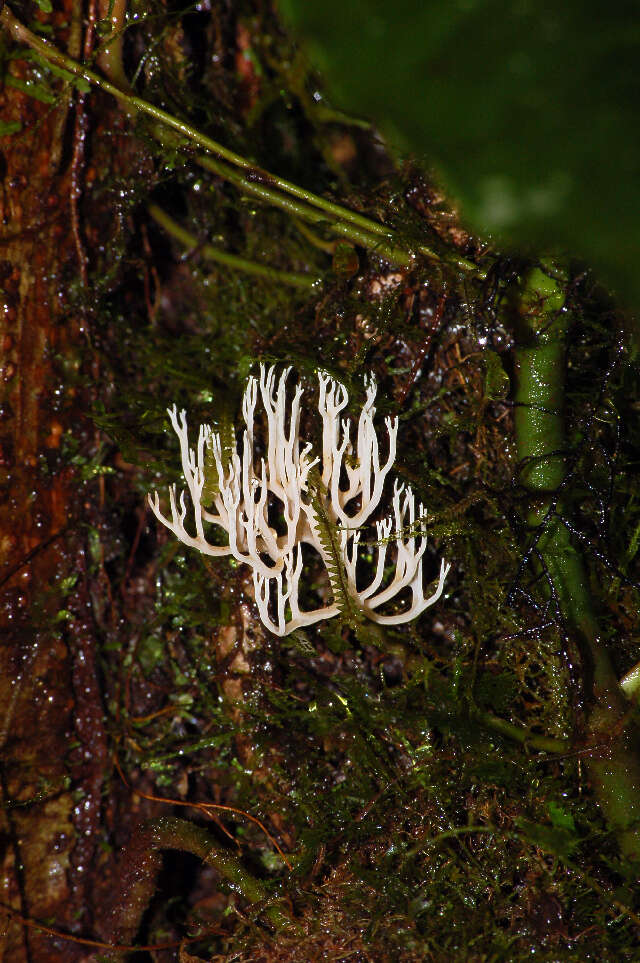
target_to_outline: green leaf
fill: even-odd
[[[640,274],[636,262],[640,241],[640,127],[636,113],[640,95],[640,38],[636,4],[628,0],[606,6],[594,0],[519,0],[423,0],[397,0],[393,5],[384,0],[281,0],[281,6],[308,39],[312,58],[323,71],[339,107],[371,116],[395,146],[435,165],[461,206],[463,217],[473,229],[509,245],[563,253],[590,260],[627,299],[640,306]]]
[[[40,10],[45,13],[52,13],[52,6],[51,0],[36,0],[36,3]]]
[[[25,81],[10,74],[6,74],[4,80],[5,85],[18,90],[34,99],[46,104],[51,104],[55,103],[56,98],[52,91],[44,84]]]
[[[22,128],[22,124],[18,121],[4,121],[0,120],[0,136],[7,136],[19,132]]]
[[[106,18],[98,21],[96,25],[96,32],[99,37],[109,36],[114,31],[113,25],[110,19]]]
[[[65,578],[61,579],[59,587],[61,595],[68,595],[74,587],[77,581],[78,575],[77,573],[73,573],[73,574]]]
[[[628,547],[625,554],[625,561],[627,564],[632,561],[637,553],[640,542],[640,521],[636,526],[631,537]]]
[[[500,356],[494,350],[486,350],[484,358],[485,376],[484,391],[485,397],[489,400],[498,400],[503,399],[508,395],[510,384],[509,377],[503,366]]]
[[[83,93],[89,92],[90,88],[90,84],[82,77],[77,76],[57,65],[52,63],[44,58],[37,51],[20,51],[20,60],[29,60],[38,64],[42,69],[51,74],[74,86]]]
[[[576,835],[576,829],[575,822],[571,813],[553,801],[548,802],[548,811],[553,826]]]
[[[570,860],[579,843],[579,839],[574,826],[572,831],[565,827],[553,825],[547,826],[522,818],[516,818],[515,822],[518,828],[532,844],[558,857],[565,862]]]

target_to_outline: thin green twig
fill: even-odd
[[[295,224],[297,229],[312,245],[332,256],[335,254],[336,241],[328,241],[314,233],[301,219],[296,219]]]
[[[152,219],[185,247],[192,250],[196,250],[208,259],[224,265],[232,269],[263,278],[296,287],[310,289],[321,282],[320,278],[305,274],[285,271],[256,263],[239,256],[228,253],[208,243],[202,243],[193,235],[182,227],[161,208],[156,204],[149,204],[148,211]]]
[[[571,751],[571,745],[567,741],[534,733],[526,728],[517,726],[499,717],[473,707],[470,713],[472,719],[485,728],[495,732],[503,737],[520,744],[533,750],[553,754],[563,754]]]
[[[69,75],[81,78],[113,96],[130,112],[140,112],[153,118],[165,130],[171,130],[180,135],[176,146],[184,147],[181,138],[206,150],[208,154],[196,158],[197,163],[236,185],[240,190],[312,223],[323,223],[335,233],[378,254],[394,265],[409,267],[418,253],[430,259],[443,262],[481,279],[486,277],[486,271],[456,253],[439,254],[426,245],[418,244],[415,251],[398,246],[395,233],[390,227],[326,199],[257,166],[249,160],[226,147],[187,123],[129,91],[123,89],[65,54],[49,42],[33,33],[15,17],[6,4],[0,14],[0,21],[16,42],[26,44],[46,62],[67,71]],[[157,128],[154,133],[162,142],[168,139]]]
[[[298,198],[337,219],[357,225],[368,233],[391,237],[393,232],[390,228],[362,215],[336,204],[278,176],[259,168],[246,158],[221,144],[192,126],[133,93],[124,91],[86,66],[69,57],[49,42],[33,33],[13,15],[6,4],[0,15],[0,20],[16,41],[26,44],[47,60],[109,93],[129,108],[147,114],[183,135],[191,142],[209,151],[234,166],[246,171],[271,187]]]
[[[197,163],[231,183],[235,184],[242,191],[270,204],[277,206],[294,216],[310,222],[326,224],[329,229],[355,243],[374,250],[382,257],[397,265],[409,266],[414,258],[409,252],[387,243],[383,237],[364,230],[350,222],[328,220],[325,214],[308,204],[304,204],[275,190],[268,181],[258,176],[237,171],[228,165],[209,155],[201,155],[195,158]]]

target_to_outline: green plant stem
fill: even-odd
[[[57,49],[54,45],[33,33],[15,17],[6,4],[0,14],[0,21],[15,41],[29,46],[45,61],[66,70],[70,75],[81,78],[116,98],[131,113],[140,112],[153,118],[157,123],[211,153],[196,158],[197,163],[236,185],[240,190],[312,223],[324,222],[333,232],[373,251],[393,264],[406,267],[414,263],[415,253],[396,245],[394,229],[328,200],[259,167],[185,122],[131,92],[129,88],[123,89]],[[439,255],[427,245],[418,245],[417,252],[432,260],[441,261],[481,279],[486,277],[486,272],[470,261],[454,253]],[[168,139],[155,126],[154,135],[163,143]],[[108,59],[107,67],[120,77],[115,63]],[[111,42],[104,55],[113,48]]]
[[[326,240],[317,235],[300,219],[296,219],[296,227],[301,234],[314,246],[333,257],[335,252],[336,242]]]
[[[531,732],[528,728],[516,725],[478,707],[469,700],[462,699],[457,702],[460,719],[470,719],[486,730],[494,732],[504,738],[536,751],[559,755],[569,753],[573,750],[571,744],[564,740]],[[444,687],[450,686],[450,680],[446,679],[429,659],[409,651],[407,646],[394,641],[392,649],[387,642],[386,649],[399,656],[404,663],[409,674],[417,673],[426,677],[433,675],[440,675],[440,684]]]
[[[572,751],[569,743],[563,740],[536,734],[525,728],[517,726],[497,716],[473,707],[470,712],[471,719],[483,727],[533,750],[553,754],[564,754]]]
[[[160,850],[171,849],[191,852],[216,871],[234,890],[238,892],[250,903],[257,903],[267,900],[268,894],[263,884],[247,870],[236,856],[224,850],[211,834],[196,824],[176,817],[164,817],[151,824],[149,828],[152,848]],[[276,927],[281,928],[291,923],[290,917],[277,905],[270,905],[265,910],[265,915]]]
[[[569,492],[564,491],[568,470],[564,411],[565,351],[570,318],[564,304],[564,284],[548,272],[534,267],[523,280],[515,302],[511,305],[517,341],[514,351],[515,373],[515,431],[518,456],[521,467],[520,481],[528,497],[526,519],[530,542],[554,593],[567,626],[581,650],[586,672],[587,696],[590,701],[587,723],[588,753],[585,761],[605,816],[617,836],[622,853],[640,861],[640,746],[637,729],[628,722],[628,704],[625,700],[602,639],[584,560],[562,519],[570,514]]]
[[[269,204],[279,207],[291,215],[312,223],[323,224],[333,232],[355,243],[372,250],[392,263],[401,266],[409,266],[414,259],[409,252],[387,243],[384,238],[349,222],[328,219],[320,210],[286,196],[273,189],[270,182],[252,174],[248,175],[208,155],[199,155],[195,159],[199,165],[238,187],[241,191]]]
[[[127,0],[101,0],[99,7],[99,17],[110,21],[112,29],[110,35],[104,38],[98,49],[98,64],[107,77],[121,89],[130,93],[131,89],[123,66],[123,47],[126,22]]]
[[[391,238],[393,231],[388,227],[321,197],[278,176],[257,167],[244,157],[234,152],[185,122],[132,93],[123,90],[95,72],[64,54],[52,44],[34,34],[15,17],[6,4],[0,15],[0,20],[15,40],[28,45],[48,61],[100,88],[120,101],[129,109],[145,113],[181,134],[191,142],[211,152],[234,166],[247,171],[272,187],[298,198],[309,204],[342,221],[348,221],[369,233]]]
[[[175,817],[163,817],[145,825],[136,832],[120,857],[118,878],[114,880],[113,899],[109,919],[105,923],[112,939],[120,943],[130,943],[135,939],[143,915],[155,892],[157,876],[161,866],[160,852],[167,849],[190,852],[215,870],[234,892],[238,892],[248,903],[255,904],[268,900],[268,894],[263,884],[250,873],[236,856],[224,850],[211,834],[197,824]],[[265,906],[264,915],[277,930],[294,925],[290,916],[276,902]]]
[[[200,243],[197,238],[182,227],[169,216],[162,208],[155,204],[149,204],[148,211],[153,220],[186,248],[196,250],[208,259],[224,265],[232,269],[280,283],[300,288],[311,289],[321,283],[321,279],[305,274],[289,272],[258,264],[236,255],[231,254],[221,250],[208,243]]]

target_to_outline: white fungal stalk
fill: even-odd
[[[256,601],[262,622],[274,634],[283,636],[300,627],[337,615],[340,609],[336,602],[303,612],[299,599],[300,581],[305,572],[302,545],[310,546],[329,569],[340,562],[350,598],[363,615],[379,624],[394,625],[412,620],[440,598],[450,565],[442,560],[437,585],[430,595],[425,594],[422,563],[428,541],[420,526],[426,511],[421,503],[417,511],[411,487],[394,482],[391,515],[375,523],[378,536],[372,551],[372,577],[368,585],[359,585],[363,573],[356,573],[362,528],[380,506],[385,480],[395,460],[398,419],[385,418],[389,448],[383,465],[374,424],[376,384],[370,377],[354,446],[350,439],[350,421],[340,416],[349,403],[347,388],[320,371],[318,409],[322,422],[322,458],[314,457],[311,443],[302,444],[299,433],[302,387],[297,385],[290,406],[287,401],[287,381],[291,368],[285,368],[276,384],[275,369],[261,366],[259,380],[249,377],[241,406],[245,425],[240,446],[225,460],[220,434],[201,424],[195,449],[189,447],[186,413],[173,406],[167,411],[180,443],[182,467],[189,498],[173,484],[169,490],[170,518],[162,513],[157,491],[148,500],[156,517],[184,543],[209,556],[230,556],[252,568]],[[324,514],[339,533],[339,560],[327,557],[314,504],[321,497]],[[266,456],[257,461],[254,452],[254,415],[259,391],[267,422]],[[208,449],[211,453],[217,479],[211,505],[203,506]],[[411,603],[395,615],[376,611],[407,589],[411,592]],[[227,533],[228,545],[218,546],[208,540],[204,527],[217,526]],[[269,520],[280,516],[281,535]],[[310,472],[321,481],[313,484]],[[184,525],[190,515],[189,529]]]

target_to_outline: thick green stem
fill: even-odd
[[[563,285],[549,273],[535,267],[523,281],[517,302],[513,304],[517,346],[514,350],[515,372],[515,429],[518,455],[521,466],[520,480],[528,496],[526,518],[530,542],[555,595],[565,621],[582,652],[589,683],[590,708],[587,725],[590,750],[585,761],[607,820],[616,834],[623,853],[640,861],[640,747],[636,728],[627,724],[628,705],[620,688],[601,634],[584,560],[562,519],[571,513],[570,492],[564,490],[568,473],[564,409],[566,341],[570,319],[565,307]]]
[[[224,850],[209,832],[192,822],[175,817],[164,817],[150,824],[148,829],[151,847],[158,850],[171,849],[191,852],[214,869],[229,884],[230,888],[237,892],[250,903],[265,901],[268,897],[268,893],[261,881],[248,872],[239,859],[231,853]],[[291,919],[277,904],[266,907],[265,915],[278,928],[291,924]]]

